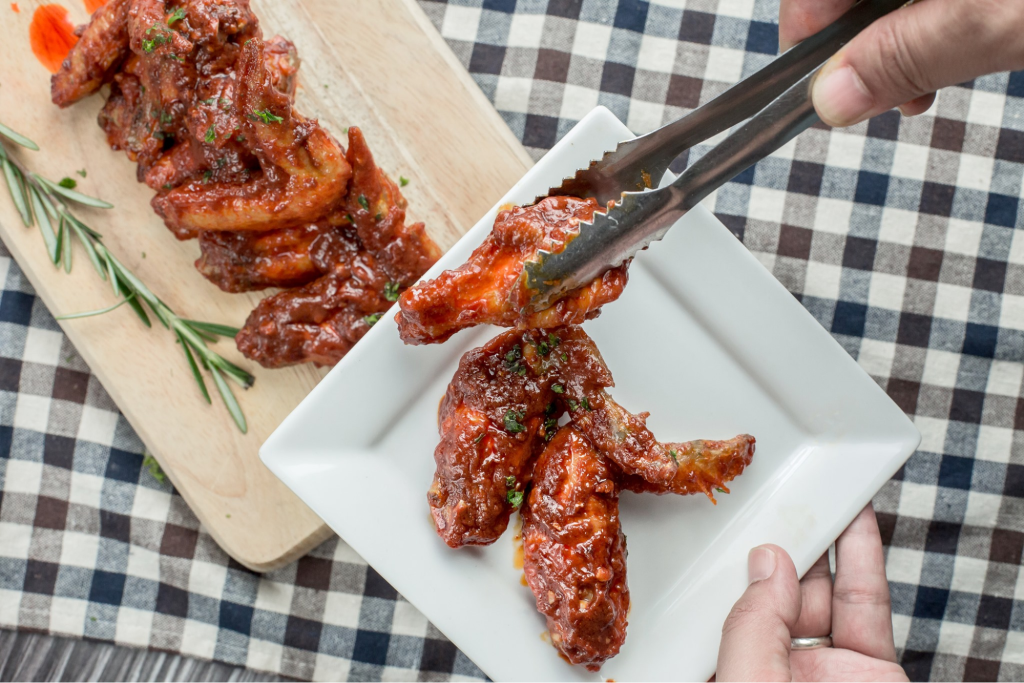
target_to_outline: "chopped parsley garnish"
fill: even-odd
[[[267,124],[274,123],[279,123],[283,121],[283,118],[274,114],[268,110],[254,110],[250,118],[254,121],[260,121]]]
[[[408,180],[410,179],[403,177],[405,176],[400,176],[399,181],[400,187],[404,187],[408,185],[410,181]]]
[[[142,47],[144,52],[149,53],[153,52],[158,47],[172,41],[165,34],[170,33],[167,29],[161,26],[155,24],[146,30],[145,35],[150,36],[155,31],[157,32],[155,36],[151,38],[144,38],[142,41]]]
[[[363,317],[364,322],[371,327],[379,321],[383,315],[382,311],[369,315]]]
[[[552,385],[552,391],[556,393],[557,394],[563,394],[564,392],[564,387],[560,384],[556,384],[558,383]]]
[[[375,214],[375,221],[379,222],[379,221],[383,220],[384,216],[383,212],[379,212]]]
[[[220,97],[222,98],[218,98],[218,105],[226,109],[231,105],[231,101],[226,98]]]
[[[549,344],[545,341],[541,341],[538,345],[538,351],[542,356],[546,356],[550,352],[550,348]]]
[[[516,480],[515,476],[510,475],[505,477],[505,484],[508,489],[514,489],[516,485]]]
[[[545,409],[545,415],[551,416],[555,413],[557,407],[556,403],[552,400]]]
[[[180,20],[185,18],[186,14],[184,8],[177,8],[167,19],[167,25],[169,26]]]
[[[522,504],[524,497],[524,492],[520,491],[513,491],[511,490],[507,492],[507,502],[513,506],[513,509],[518,509]]]
[[[383,293],[386,300],[393,302],[398,300],[399,296],[399,283],[395,282],[389,282],[385,284]]]
[[[678,464],[678,460],[677,458],[678,452],[674,449],[670,449],[669,453],[673,461],[677,464]]]
[[[174,185],[171,183],[166,183],[163,185],[163,189],[173,189]]]
[[[168,57],[177,61],[184,63],[185,61],[184,57],[180,55],[174,54],[169,54]]]
[[[211,180],[212,176],[212,170],[207,169],[203,174],[202,178],[204,183],[208,183]]]
[[[360,194],[357,199],[360,206],[365,210],[369,210],[369,203],[365,195]]]
[[[561,341],[559,337],[553,333],[549,333],[548,338],[548,342],[551,347],[556,347],[560,345]]]
[[[480,433],[474,440],[473,443],[476,444],[480,442],[484,437],[484,433]]]
[[[567,361],[567,355],[566,353],[562,353],[560,357],[563,363]]]
[[[215,126],[211,124],[207,130],[204,138],[206,143],[213,143],[216,138],[216,133]]]
[[[247,140],[246,139],[243,135],[239,135],[235,138],[239,143],[243,143]]]
[[[520,421],[524,418],[524,414],[511,409],[509,409],[505,414],[503,419],[505,430],[510,433],[522,433],[526,428]]]
[[[553,438],[557,427],[557,421],[553,418],[549,418],[544,422],[543,427],[545,434],[545,439],[549,441]]]
[[[202,104],[209,106],[214,106],[216,102],[216,98],[207,98],[209,99],[201,100]]]
[[[581,404],[584,409],[588,411],[592,410],[589,403],[588,399],[584,396],[581,400]]]
[[[568,399],[568,403],[570,407],[570,409],[574,411],[578,409],[579,405],[579,403],[572,399]]]
[[[59,181],[58,185],[64,188],[69,189],[73,189],[77,186],[77,182],[73,179],[69,177],[64,177]]]
[[[522,353],[520,345],[516,344],[513,348],[506,353],[504,357],[504,364],[507,370],[520,376],[526,375],[526,367],[521,363]]]
[[[87,177],[87,173],[86,169],[82,168],[84,169],[78,170],[75,172],[83,178]]]
[[[728,494],[728,491],[720,487],[716,487],[716,491],[723,494]]]
[[[162,470],[157,460],[153,456],[148,453],[144,453],[143,466],[147,468],[154,479],[161,483],[165,483],[167,478],[166,475]]]

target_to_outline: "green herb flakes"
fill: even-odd
[[[505,477],[506,488],[510,489],[514,489],[516,486],[516,480],[515,476],[510,475]]]
[[[553,384],[551,388],[554,393],[559,394],[563,394],[564,392],[564,388],[561,384],[555,383],[557,384]]]
[[[389,282],[385,284],[383,293],[386,300],[393,302],[398,300],[400,292],[399,291],[399,283],[395,282]]]
[[[250,117],[251,120],[256,121],[260,121],[266,124],[279,123],[283,121],[283,118],[274,114],[268,110],[254,110],[252,115]]]
[[[480,441],[484,438],[485,434],[481,433],[474,439],[473,443],[476,444],[480,443]]]
[[[367,325],[372,327],[374,325],[380,320],[383,315],[382,311],[370,315],[364,316],[363,320]]]
[[[215,126],[211,124],[207,130],[204,138],[205,142],[209,144],[214,142],[216,138],[216,133]]]
[[[82,168],[84,169],[78,170],[77,169],[76,174],[80,175],[83,178],[87,177],[87,173],[86,169]]]
[[[723,494],[728,494],[729,492],[724,489],[720,487],[716,487],[716,491]]]
[[[400,176],[399,181],[400,187],[405,187],[410,183],[409,179],[404,177],[405,176]]]
[[[58,186],[68,189],[73,189],[77,186],[77,182],[73,179],[69,177],[64,177],[59,181]]]
[[[369,211],[369,203],[365,195],[360,194],[357,199],[360,206],[365,210]]]
[[[581,400],[581,404],[584,409],[588,411],[592,410],[589,403],[588,399],[584,396]]]
[[[670,449],[669,453],[674,463],[678,464],[677,451],[674,449]]]
[[[179,7],[168,17],[166,22],[169,27],[176,22],[185,18],[186,14],[184,9]]]
[[[167,478],[156,459],[147,452],[144,451],[143,466],[147,468],[152,477],[161,483],[166,483]]]
[[[568,403],[572,411],[576,411],[579,407],[579,403],[576,401],[570,398],[569,400],[568,398]]]
[[[511,409],[509,409],[505,414],[503,418],[504,426],[506,431],[513,434],[520,433],[526,430],[526,427],[520,421],[524,418],[524,414]]]
[[[507,502],[511,504],[514,509],[518,509],[522,505],[524,497],[524,492],[520,491],[511,491],[511,490],[507,492]]]

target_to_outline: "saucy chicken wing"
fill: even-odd
[[[80,28],[79,39],[63,62],[62,67],[51,79],[51,94],[53,102],[62,108],[67,107],[98,90],[102,85],[110,80],[114,71],[129,52],[128,21],[129,0],[110,0],[95,12],[89,24]]]
[[[556,195],[531,206],[510,208],[499,213],[492,232],[459,269],[446,271],[436,278],[411,288],[400,299],[397,319],[402,340],[409,344],[442,343],[459,330],[481,324],[490,324],[521,329],[546,329],[581,323],[598,315],[601,307],[619,297],[626,283],[628,263],[610,270],[587,285],[571,292],[548,308],[534,313],[524,311],[530,295],[520,278],[525,262],[535,257],[539,250],[558,251],[577,234],[579,221],[590,221],[599,204],[594,200]]]
[[[440,250],[426,233],[422,223],[405,225],[405,201],[395,184],[377,167],[359,128],[350,126],[348,160],[354,170],[345,213],[334,213],[327,221],[327,226],[308,242],[312,232],[303,236],[287,230],[279,238],[297,243],[268,255],[274,246],[274,239],[259,245],[251,238],[245,238],[240,259],[248,264],[264,255],[262,266],[265,274],[309,277],[313,268],[322,275],[308,284],[267,297],[254,309],[236,339],[240,352],[267,367],[280,367],[306,361],[333,366],[369,329],[407,288],[440,257]],[[221,260],[215,271],[211,260],[209,278],[238,287],[242,283]],[[253,268],[247,265],[241,269],[252,273]]]
[[[537,608],[546,618],[552,644],[573,664],[582,664],[592,671],[598,670],[603,662],[617,654],[625,639],[629,599],[626,577],[626,539],[621,530],[618,512],[618,488],[613,471],[585,437],[574,428],[566,426],[560,429],[538,458],[533,470],[533,485],[523,509],[524,570],[527,582],[536,599]]]
[[[241,115],[241,129],[260,165],[260,170],[252,173],[252,179],[244,183],[191,180],[156,197],[152,205],[172,230],[267,230],[294,227],[322,218],[346,193],[351,170],[341,146],[315,121],[305,119],[293,109],[289,96],[275,88],[274,81],[265,65],[262,39],[252,38],[242,46],[237,66],[236,105]],[[215,141],[226,134],[229,140],[235,131],[221,131],[212,123],[205,136]]]

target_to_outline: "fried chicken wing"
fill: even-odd
[[[63,62],[61,70],[51,77],[51,96],[54,103],[61,107],[67,107],[98,90],[104,83],[109,82],[120,64],[129,53],[128,26],[129,0],[110,0],[94,13],[89,24],[76,30],[80,37]]]
[[[522,329],[548,329],[570,324],[579,324],[598,315],[601,306],[617,299],[626,284],[628,263],[610,270],[587,285],[571,292],[547,309],[533,313],[523,312],[531,294],[522,284],[520,277],[525,261],[532,259],[539,250],[558,251],[577,233],[579,221],[590,221],[598,205],[595,200],[559,196],[547,198],[532,206],[511,208],[499,213],[492,232],[460,269],[446,271],[437,278],[409,289],[399,301],[401,310],[397,317],[401,338],[408,344],[442,343],[459,330],[481,324],[491,324]]]
[[[626,539],[621,530],[618,513],[618,490],[613,471],[584,436],[573,427],[562,427],[538,458],[533,471],[533,486],[523,510],[524,570],[527,582],[535,596],[538,610],[546,616],[552,644],[573,664],[582,664],[592,671],[598,670],[603,662],[617,654],[625,639],[629,599],[626,577]]]
[[[295,112],[287,95],[276,89],[264,62],[262,41],[253,37],[242,46],[237,66],[236,104],[244,116],[241,128],[262,168],[244,184],[191,181],[155,197],[154,207],[171,229],[220,230],[267,230],[294,227],[322,218],[345,195],[352,170],[341,147],[316,121],[308,120]]]

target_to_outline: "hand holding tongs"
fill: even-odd
[[[605,213],[595,213],[593,223],[580,223],[579,234],[558,253],[539,252],[538,260],[525,263],[526,285],[534,291],[530,304],[534,311],[545,307],[566,292],[583,285],[610,268],[615,267],[660,238],[692,207],[739,173],[775,151],[818,120],[810,98],[810,88],[818,68],[863,29],[877,19],[905,4],[908,0],[862,0],[837,21],[778,57],[775,61],[693,112],[649,134],[623,142],[548,194],[593,197],[603,206],[614,200],[616,204]],[[752,119],[684,171],[674,182],[664,188],[643,191],[660,181],[672,161],[682,152],[753,115]]]

